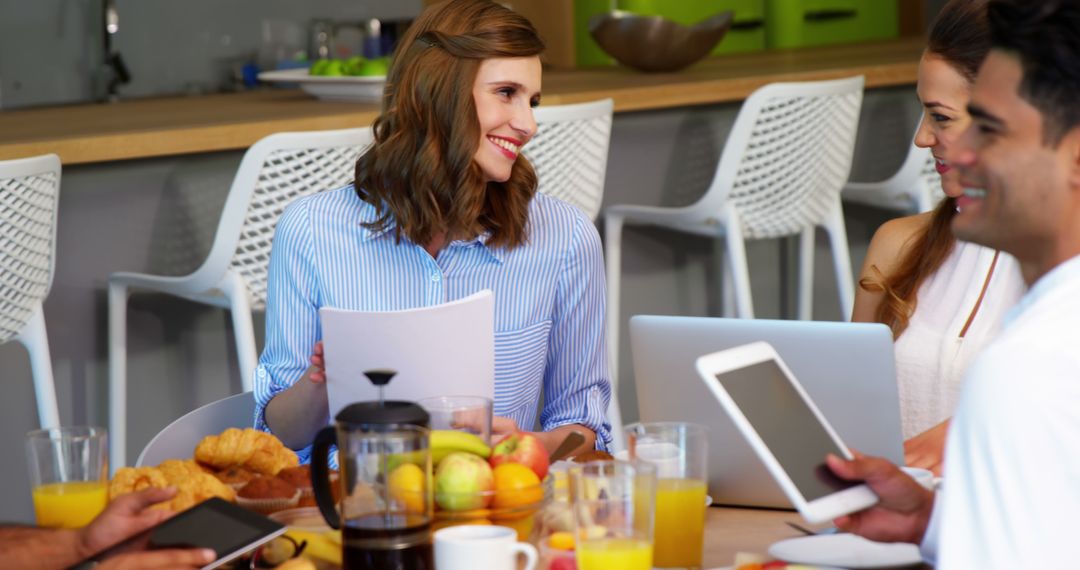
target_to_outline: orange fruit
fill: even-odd
[[[405,463],[392,470],[388,477],[388,485],[391,497],[402,505],[407,512],[422,513],[426,511],[425,491],[424,484],[425,478],[424,471],[417,465],[410,463]]]
[[[493,473],[494,477],[495,495],[493,505],[495,509],[511,508],[539,504],[543,499],[544,492],[537,475],[527,466],[516,463],[505,463],[497,466]]]
[[[575,549],[575,540],[572,533],[560,531],[551,534],[548,539],[548,545],[550,548],[558,550],[571,551]]]

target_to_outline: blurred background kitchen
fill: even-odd
[[[422,9],[425,0],[0,0],[0,126],[5,114],[42,106],[63,105],[164,96],[190,96],[269,87],[256,85],[256,71],[299,66],[326,53],[339,57],[388,50],[392,39]],[[176,276],[192,271],[205,257],[242,150],[64,165],[60,203],[56,272],[45,310],[61,416],[65,424],[107,424],[106,279],[110,273],[124,270]],[[128,305],[128,457],[130,462],[157,431],[190,409],[239,391],[236,356],[227,312],[161,295],[136,294]],[[738,102],[615,114],[604,204],[686,205],[698,198],[709,185]],[[640,313],[718,315],[721,308],[710,240],[648,228],[635,228],[624,235],[622,316]],[[33,521],[23,443],[24,433],[38,426],[29,362],[20,344],[0,345],[0,377],[4,392],[0,425],[0,470],[0,521]],[[889,177],[901,163],[921,112],[912,85],[867,90],[851,179],[871,181]],[[787,284],[793,249],[791,243],[750,242],[748,248],[758,317],[792,317],[795,289]],[[898,213],[844,203],[853,267],[858,270],[870,236],[881,222]],[[818,239],[814,318],[840,319],[826,242]],[[899,0],[894,9],[913,19],[898,23],[892,35],[919,35],[945,0]],[[620,400],[626,422],[637,418],[627,340],[622,340]],[[573,10],[572,0],[511,0],[536,21]],[[565,52],[567,29],[555,34],[544,28],[551,59],[572,63],[577,54]],[[727,0],[697,0],[720,11]],[[261,344],[262,319],[256,315],[256,333]],[[856,0],[832,0],[844,10]],[[753,22],[743,25],[743,34],[755,33]]]
[[[405,25],[422,9],[422,0],[223,0],[194,0],[182,2],[156,0],[3,0],[0,4],[0,109],[102,100],[112,92],[122,97],[210,93],[244,88],[243,68],[254,64],[263,70],[296,65],[318,55],[318,47],[334,45],[338,57],[363,53],[372,20],[378,20],[381,34],[390,41],[399,25]]]

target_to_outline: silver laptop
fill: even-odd
[[[715,398],[702,383],[694,367],[698,356],[756,341],[766,341],[774,347],[848,447],[867,454],[885,457],[902,466],[903,454],[898,391],[895,376],[892,334],[886,325],[861,323],[657,316],[638,315],[630,319],[630,338],[636,388],[641,421],[688,421],[707,425],[709,444],[709,491],[715,502],[728,505],[792,508],[789,501]]]

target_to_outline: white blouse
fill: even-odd
[[[1017,301],[1026,289],[1018,264],[1013,257],[1001,251],[994,263],[995,250],[967,242],[957,241],[953,250],[940,268],[923,282],[917,294],[917,305],[907,328],[895,342],[896,368],[900,399],[903,436],[907,440],[952,416],[957,403],[963,375],[972,359],[998,332],[1005,314]],[[985,285],[985,293],[979,302]]]

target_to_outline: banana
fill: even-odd
[[[342,551],[340,531],[321,532],[298,529],[290,527],[286,533],[299,543],[306,540],[308,544],[304,551],[306,556],[326,561],[339,566],[342,564]]]
[[[430,447],[432,462],[434,466],[447,455],[454,452],[466,452],[475,454],[487,459],[491,454],[491,449],[479,436],[466,432],[450,430],[432,430],[430,434]]]

